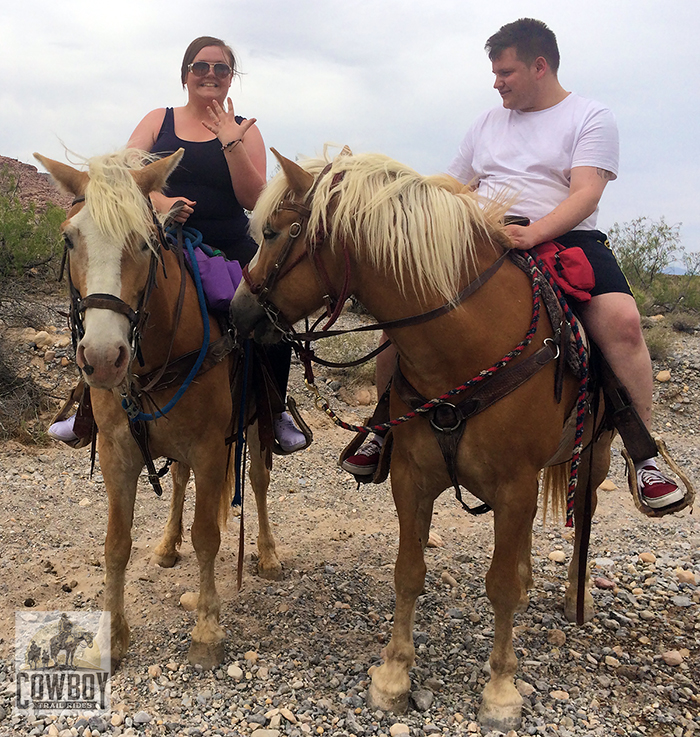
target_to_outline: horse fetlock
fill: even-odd
[[[266,556],[261,553],[258,561],[257,570],[258,576],[267,580],[281,580],[283,576],[282,564],[274,553]]]

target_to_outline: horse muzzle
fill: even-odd
[[[251,293],[247,285],[243,281],[239,286],[230,304],[230,319],[238,334],[242,338],[252,337],[257,343],[270,344],[279,342],[283,338],[283,333],[271,320],[268,314],[255,295]]]

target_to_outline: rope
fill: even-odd
[[[203,322],[203,337],[202,346],[196,361],[185,380],[173,397],[162,409],[157,409],[155,413],[134,412],[135,403],[129,398],[123,398],[122,407],[127,413],[131,421],[152,421],[160,417],[164,417],[179,401],[197,374],[206,356],[209,345],[210,331],[208,312],[199,270],[194,252],[194,247],[192,241],[192,235],[194,235],[194,245],[201,243],[202,235],[197,231],[189,229],[183,231],[183,240],[189,255],[201,314]]]

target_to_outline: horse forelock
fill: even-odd
[[[449,301],[463,285],[465,274],[475,278],[479,244],[493,249],[504,241],[501,219],[507,208],[505,203],[480,203],[476,195],[446,175],[429,177],[422,176],[409,167],[381,154],[340,155],[334,159],[330,171],[317,182],[310,207],[309,233],[325,232],[333,249],[346,240],[352,240],[358,258],[366,260],[377,270],[394,273],[403,292],[410,290],[419,295],[438,294]],[[258,237],[265,223],[283,203],[288,191],[285,176],[281,173],[272,179],[255,208],[253,222]],[[317,177],[328,162],[322,158],[296,162]]]
[[[93,158],[88,161],[89,180],[85,191],[85,207],[96,226],[107,242],[112,243],[117,248],[135,251],[144,241],[152,247],[153,220],[148,201],[136,183],[131,172],[142,169],[149,155],[131,148],[118,152]]]

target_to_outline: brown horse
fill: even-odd
[[[148,200],[149,192],[160,190],[182,156],[182,149],[169,157],[144,165],[147,153],[131,150],[91,159],[87,173],[35,154],[60,186],[76,198],[61,229],[66,243],[77,339],[76,360],[90,389],[97,434],[99,458],[110,505],[105,545],[105,609],[111,612],[111,658],[117,663],[128,649],[129,633],[124,604],[125,571],[132,545],[131,531],[138,478],[145,459],[130,430],[130,421],[121,402],[134,397],[135,389],[167,363],[171,367],[178,358],[201,350],[207,326],[211,345],[222,335],[216,320],[201,312],[196,287],[173,248],[167,248]],[[226,440],[232,420],[230,378],[232,354],[198,374],[168,414],[147,422],[151,458],[166,457],[178,461],[173,472],[173,491],[170,514],[163,538],[156,549],[156,563],[174,565],[182,529],[182,507],[190,469],[195,473],[196,497],[192,539],[199,566],[200,587],[189,660],[211,668],[223,658],[224,631],[219,624],[220,604],[213,575],[220,542],[220,530],[230,504],[233,472]],[[282,571],[267,518],[266,499],[269,477],[266,459],[256,443],[257,432],[251,432],[251,478],[259,514],[259,574],[275,579]],[[165,409],[181,386],[183,379],[173,385],[155,384],[150,396],[155,406]]]
[[[378,321],[393,321],[429,311],[453,300],[462,288],[493,265],[510,245],[501,222],[504,207],[496,205],[482,209],[474,196],[446,177],[424,178],[401,164],[379,155],[347,156],[332,161],[302,161],[300,166],[278,155],[283,170],[271,181],[255,209],[252,223],[264,239],[255,262],[231,303],[232,317],[239,330],[264,340],[324,305],[324,296],[354,294]],[[519,387],[467,421],[454,459],[459,483],[492,508],[494,515],[495,547],[485,586],[495,613],[494,645],[490,658],[491,675],[483,693],[480,721],[504,731],[519,726],[522,700],[514,684],[517,661],[512,642],[514,614],[526,608],[532,579],[531,556],[532,525],[538,502],[538,475],[556,453],[567,419],[576,403],[579,381],[571,374],[564,377],[562,401],[555,400],[555,360]],[[533,291],[529,276],[506,258],[492,276],[468,298],[429,322],[387,328],[399,355],[401,373],[424,398],[437,397],[497,363],[521,341],[533,316]],[[423,589],[426,570],[424,559],[434,501],[452,482],[426,416],[394,427],[390,481],[401,528],[395,572],[396,602],[392,640],[382,652],[384,663],[373,672],[370,697],[378,708],[400,711],[406,708],[415,653],[412,636],[416,600]],[[577,566],[584,490],[590,474],[594,490],[605,477],[609,463],[610,432],[603,435],[582,458],[576,495],[576,542],[564,607],[571,620],[576,614]],[[553,338],[552,324],[543,314],[531,343],[512,363],[523,363]],[[403,415],[409,408],[392,385],[390,404],[392,419]],[[585,618],[593,616],[591,593],[586,589]]]

